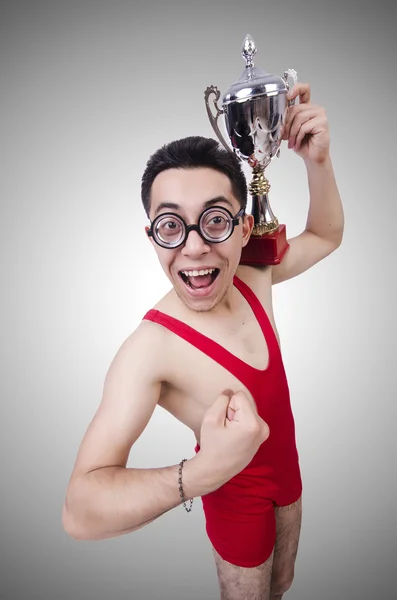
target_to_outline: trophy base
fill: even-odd
[[[277,265],[281,263],[289,247],[286,237],[286,227],[282,223],[275,232],[256,236],[251,235],[249,242],[242,250],[240,264],[245,265],[257,266],[270,265]]]

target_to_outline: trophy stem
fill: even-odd
[[[249,186],[249,191],[252,196],[252,214],[254,218],[254,227],[247,245],[243,247],[240,259],[240,264],[253,266],[274,265],[280,264],[289,248],[289,244],[286,238],[286,230],[285,225],[279,225],[278,220],[273,213],[269,203],[268,194],[270,187],[268,180],[264,176],[264,168],[256,165],[253,169],[253,178]]]
[[[254,227],[251,235],[255,236],[259,236],[276,232],[279,227],[279,223],[270,206],[268,195],[271,186],[264,174],[264,168],[256,165],[253,169],[253,178],[249,186],[249,191],[252,196],[252,208],[251,212],[254,217]]]

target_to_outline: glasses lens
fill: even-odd
[[[177,246],[183,238],[185,229],[182,221],[174,215],[170,215],[161,217],[157,220],[153,229],[153,235],[160,244],[169,247]]]
[[[232,219],[230,214],[226,210],[218,209],[212,209],[205,212],[200,221],[200,227],[203,234],[208,240],[221,241],[227,238],[230,234],[232,230]]]

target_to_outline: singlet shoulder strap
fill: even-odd
[[[253,371],[258,371],[227,350],[220,344],[183,322],[156,309],[150,309],[142,319],[150,320],[159,324],[165,327],[204,353],[233,374],[244,384],[248,387],[250,387]]]
[[[218,343],[185,323],[156,309],[151,309],[144,315],[143,319],[155,322],[168,329],[201,351],[229,371],[249,389],[252,389],[253,382],[258,376],[267,374],[271,366],[280,354],[278,343],[273,328],[263,307],[257,297],[247,284],[235,276],[233,280],[234,284],[249,304],[261,328],[268,347],[269,357],[269,366],[264,370],[256,369],[233,354]]]
[[[235,286],[245,298],[249,304],[261,328],[267,343],[269,352],[270,359],[275,353],[279,354],[279,345],[272,325],[266,311],[258,298],[249,286],[243,281],[235,275],[233,279],[233,282]]]

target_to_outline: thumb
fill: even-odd
[[[255,405],[251,397],[242,390],[240,390],[233,395],[230,401],[230,407],[235,411],[240,410],[246,408],[254,408]]]
[[[228,413],[229,420],[240,422],[242,420],[247,421],[245,420],[250,419],[257,414],[257,408],[255,403],[253,399],[242,390],[240,390],[234,394],[230,401],[228,409],[229,414],[232,410],[233,417],[231,420]]]
[[[213,403],[207,410],[204,417],[206,421],[218,424],[224,424],[227,416],[227,413],[230,400],[234,393],[230,390],[224,390],[216,399]]]

